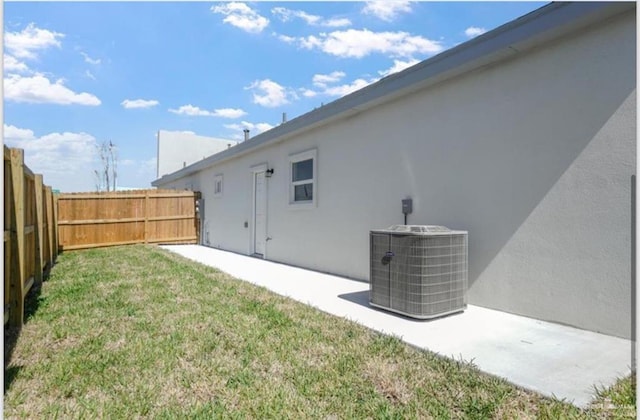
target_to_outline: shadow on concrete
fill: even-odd
[[[369,305],[369,290],[365,290],[363,291],[342,294],[337,296],[340,298],[359,305],[378,312],[395,316],[401,319],[418,323],[424,322],[430,320],[422,320],[409,317],[402,314],[386,310]]]
[[[373,309],[377,309],[369,305],[369,293],[368,289],[363,291],[355,292],[338,295],[339,298],[346,300],[350,302],[355,303],[362,306]]]
[[[365,290],[363,291],[348,293],[338,295],[339,298],[343,299],[375,311],[395,316],[401,319],[418,323],[423,323],[437,320],[446,317],[451,317],[463,313],[462,311],[458,313],[448,314],[428,319],[419,319],[411,317],[398,313],[371,306],[369,302],[369,290]]]

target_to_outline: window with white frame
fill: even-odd
[[[214,177],[214,197],[218,197],[222,196],[223,190],[223,176],[224,175],[220,174]]]
[[[317,173],[317,150],[313,149],[308,151],[289,156],[290,166],[290,201],[290,205],[311,206],[315,205],[317,193],[316,185]]]

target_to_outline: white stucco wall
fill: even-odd
[[[211,155],[227,149],[231,145],[237,144],[237,141],[224,139],[200,136],[190,132],[159,130],[157,136],[157,176],[160,177],[164,175],[169,174]]]
[[[166,186],[178,188],[192,187],[204,192],[210,245],[242,253],[250,253],[250,229],[243,224],[251,219],[251,166],[265,162],[276,171],[268,181],[268,259],[366,280],[369,274],[369,230],[403,222],[400,201],[409,195],[415,201],[409,224],[436,224],[469,231],[469,303],[624,337],[631,335],[631,177],[636,171],[635,12],[484,69],[467,74],[261,150],[225,162]],[[317,147],[318,158],[317,207],[310,210],[292,209],[288,203],[288,155]],[[224,174],[224,195],[213,199],[212,180],[216,174]]]

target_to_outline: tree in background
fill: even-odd
[[[96,178],[96,189],[98,192],[105,191],[116,191],[117,179],[117,162],[118,164],[117,147],[112,141],[104,141],[96,146],[101,165],[101,169],[93,171]]]

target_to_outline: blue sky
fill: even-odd
[[[190,131],[203,136],[240,139],[244,128],[248,128],[254,136],[280,123],[284,111],[290,120],[416,62],[424,60],[540,7],[547,3],[513,2],[425,2],[387,1],[379,2],[157,2],[4,2],[4,144],[25,149],[25,161],[33,171],[44,175],[45,183],[63,191],[95,191],[94,169],[99,169],[95,144],[111,140],[119,149],[118,185],[124,187],[149,187],[156,174],[156,134],[158,130]]]

